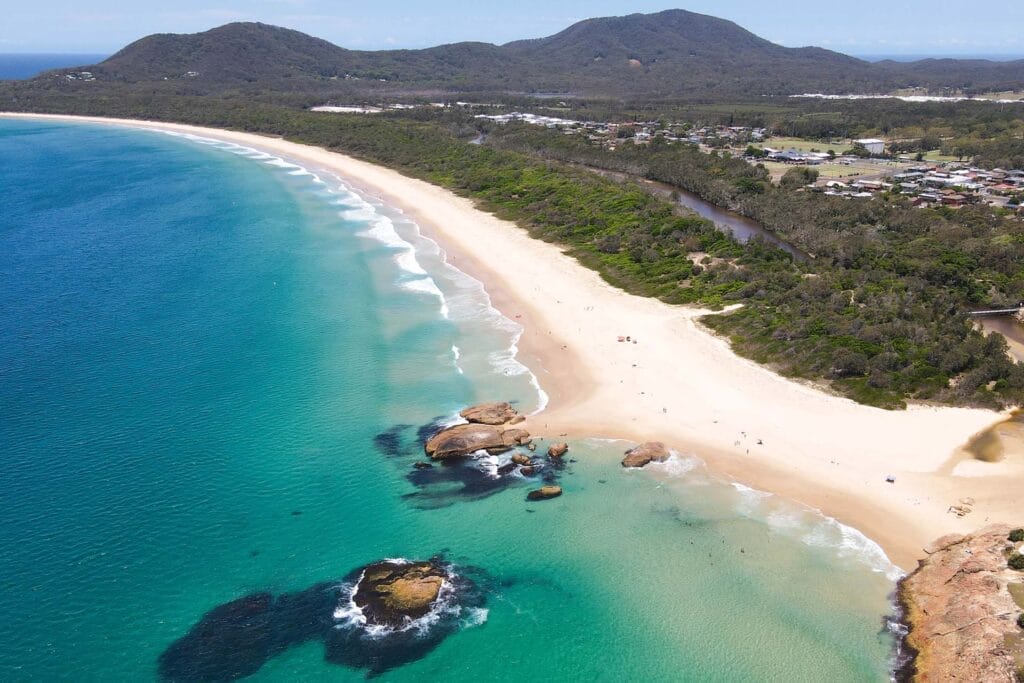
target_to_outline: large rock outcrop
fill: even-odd
[[[442,565],[432,562],[420,562],[410,563],[391,561],[383,561],[367,565],[352,597],[370,625],[401,626],[408,619],[416,619],[425,615],[434,608],[448,574]]]
[[[967,536],[952,535],[941,538],[926,549],[928,557],[920,562],[918,568],[900,582],[899,595],[909,630],[906,642],[916,654],[901,673],[900,679],[922,682],[955,681],[983,681],[987,683],[1015,683],[1024,667],[1024,634],[1016,622],[1021,611],[1009,591],[1008,585],[1024,581],[1024,573],[1008,569],[1007,560],[1012,544],[1008,539],[1009,527],[997,524]]]
[[[437,460],[464,456],[480,450],[493,451],[502,451],[528,443],[531,435],[524,429],[478,424],[464,424],[445,429],[428,440],[425,445],[425,451],[432,459]]]
[[[469,407],[460,412],[460,416],[472,423],[491,425],[502,425],[510,422],[519,415],[509,402],[488,402]]]
[[[428,456],[435,460],[441,460],[463,456],[482,450],[494,453],[507,451],[515,447],[529,444],[531,440],[530,433],[524,429],[511,426],[521,422],[519,414],[506,401],[481,404],[467,408],[460,412],[461,416],[468,420],[468,424],[461,424],[442,430],[426,441],[424,447]]]
[[[663,442],[645,442],[625,452],[625,457],[622,461],[622,466],[628,468],[640,468],[645,466],[651,462],[663,462],[669,458],[670,452]]]

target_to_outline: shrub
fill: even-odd
[[[1009,558],[1008,562],[1008,566],[1013,569],[1020,571],[1024,571],[1024,555],[1019,553],[1015,553]]]
[[[1018,616],[1017,620],[1017,624],[1020,628],[1024,629],[1024,613],[1023,613]]]
[[[1011,531],[1008,538],[1012,542],[1016,543],[1024,541],[1024,528],[1019,528]]]

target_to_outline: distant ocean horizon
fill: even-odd
[[[95,64],[107,58],[109,54],[85,53],[25,53],[23,54],[0,54],[0,80],[17,80],[30,78],[48,70],[60,68]]]
[[[846,53],[859,59],[871,62],[876,62],[888,60],[899,62],[908,62],[931,59],[978,60],[986,60],[1000,62],[1006,62],[1024,59],[1024,54],[987,54],[983,53],[971,54],[883,54],[856,54]]]

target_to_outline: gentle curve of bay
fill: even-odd
[[[107,126],[0,120],[0,548],[0,629],[0,680],[155,680],[160,654],[212,608],[254,591],[290,592],[339,578],[361,565],[385,557],[427,558],[436,554],[489,576],[486,607],[424,657],[384,673],[385,680],[549,680],[854,681],[887,680],[893,640],[885,625],[893,570],[877,547],[853,531],[779,498],[718,480],[685,453],[650,471],[624,471],[617,463],[625,444],[595,440],[571,443],[571,461],[558,477],[566,495],[550,502],[526,503],[526,481],[455,480],[426,485],[409,475],[419,455],[415,429],[472,401],[507,397],[528,413],[544,402],[531,376],[512,356],[517,326],[493,311],[480,285],[445,265],[442,252],[399,213],[356,196],[335,177],[237,146]],[[365,672],[324,663],[322,646],[309,641],[263,664],[252,680],[359,680]]]

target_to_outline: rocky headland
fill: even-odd
[[[898,594],[909,631],[906,640],[912,656],[898,673],[898,680],[922,682],[957,681],[983,681],[987,683],[1014,683],[1024,679],[1024,631],[1019,622],[1024,600],[1024,572],[1011,568],[1011,558],[1019,554],[1021,543],[1010,540],[1011,528],[1005,525],[994,525],[967,536],[951,535],[940,538],[925,549],[927,556],[914,571],[900,582]]]

